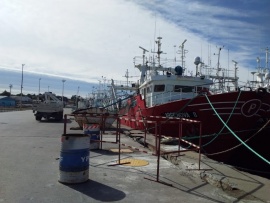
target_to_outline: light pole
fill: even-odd
[[[20,106],[20,110],[22,107],[22,95],[23,81],[23,68],[25,64],[22,64],[22,72],[21,85],[21,93]]]
[[[41,78],[39,78],[39,88],[38,95],[38,99],[39,101],[40,89],[40,82]]]
[[[62,82],[63,82],[62,91],[62,104],[64,107],[63,95],[64,97],[64,83],[67,81],[63,79]]]
[[[76,94],[76,98],[75,103],[77,109],[78,107],[78,96],[80,87],[78,85],[77,93]]]
[[[12,84],[9,85],[10,91],[10,98],[11,96],[11,90],[13,86]]]

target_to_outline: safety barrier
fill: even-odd
[[[144,153],[149,153],[148,151],[137,148],[126,144],[121,142],[121,128],[120,119],[127,119],[138,122],[145,122],[144,137],[144,146],[146,146],[146,142],[147,130],[148,124],[154,125],[155,133],[154,132],[155,140],[155,153],[150,153],[157,156],[157,165],[156,180],[154,180],[147,178],[146,179],[168,185],[167,183],[162,182],[159,180],[160,170],[160,157],[163,155],[173,154],[173,156],[181,156],[181,153],[189,151],[198,151],[198,169],[192,169],[195,170],[201,170],[200,166],[201,160],[201,122],[183,118],[179,118],[155,117],[153,116],[144,118],[143,120],[138,120],[131,118],[121,117],[117,114],[113,114],[103,113],[97,114],[85,113],[85,115],[95,116],[101,118],[100,129],[101,129],[100,134],[100,140],[95,140],[95,142],[100,142],[100,148],[102,151],[102,143],[109,143],[118,144],[118,162],[115,164],[111,164],[107,166],[113,166],[125,164],[120,162],[121,158],[121,146],[125,146]],[[178,139],[179,139],[178,146],[178,150],[174,151],[161,152],[161,128],[163,124],[170,125],[178,125],[179,130]],[[182,139],[182,129],[183,124],[190,123],[191,122],[199,125],[200,130],[199,139],[199,146]],[[104,126],[104,120],[109,117],[113,117],[116,121],[115,135],[116,135],[115,141],[107,141],[103,140],[103,136],[106,135],[105,131],[107,130]],[[181,149],[181,141],[192,146],[192,148],[188,149]],[[67,113],[64,117],[64,134],[66,133]],[[155,121],[147,119],[153,119],[154,117]],[[73,114],[69,114],[69,116],[73,116]]]
[[[146,137],[148,128],[148,124],[154,125],[154,129],[155,133],[154,132],[155,140],[155,154],[152,154],[157,156],[157,165],[156,180],[148,179],[150,178],[144,178],[146,179],[164,184],[169,185],[171,185],[163,182],[162,183],[159,179],[160,171],[160,158],[162,155],[166,155],[171,154],[174,156],[181,156],[181,153],[189,151],[198,151],[198,169],[191,169],[194,170],[201,170],[201,143],[202,125],[200,121],[192,120],[191,119],[179,118],[156,116],[149,116],[141,120],[137,120],[133,118],[124,117],[121,119],[123,119],[135,122],[143,122],[145,127],[144,132],[144,146],[146,146]],[[178,125],[179,132],[178,137],[179,142],[178,143],[178,150],[174,151],[161,152],[161,140],[162,136],[161,133],[161,129],[163,124],[170,125]],[[188,123],[193,123],[199,125],[200,132],[199,133],[199,146],[196,145],[183,139],[182,138],[182,134],[183,124],[187,124]],[[181,142],[183,142],[192,146],[192,148],[188,149],[181,149]],[[147,119],[152,119],[150,120]],[[152,120],[155,119],[154,121]]]
[[[118,144],[118,150],[119,148],[118,155],[118,163],[120,163],[121,156],[120,158],[121,150],[121,145],[120,126],[120,118],[118,114],[102,113],[80,113],[81,117],[82,116],[88,117],[87,116],[93,117],[100,120],[99,124],[100,126],[100,140],[92,140],[92,142],[96,142],[100,143],[100,148],[102,151],[102,143],[109,143]],[[104,126],[106,125],[105,122],[107,118],[111,118],[116,120],[116,124],[115,133],[116,137],[114,142],[108,141],[104,141],[103,138],[104,134],[105,136],[105,131],[108,129]],[[67,116],[73,116],[76,114],[65,114],[64,117],[64,135],[66,134],[67,122]]]

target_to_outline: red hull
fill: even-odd
[[[152,134],[154,132],[153,125],[137,121],[143,119],[143,117],[149,120],[158,120],[154,118],[148,118],[151,116],[171,117],[173,116],[195,120],[202,122],[202,150],[207,154],[211,154],[228,150],[240,144],[240,142],[224,125],[217,115],[218,114],[220,117],[238,137],[244,141],[251,137],[255,133],[270,119],[270,94],[265,92],[245,91],[233,92],[208,96],[211,106],[205,96],[199,96],[192,100],[180,100],[148,108],[146,107],[145,102],[141,97],[141,95],[136,96],[133,100],[128,101],[128,105],[123,109],[122,113],[126,112],[126,116],[123,117],[121,123],[136,129],[144,130],[146,125]],[[183,124],[183,137],[184,137],[194,143],[198,143],[199,125],[193,123]],[[161,130],[161,134],[166,136],[177,137],[179,134],[178,125],[168,124],[163,124]],[[232,153],[222,153],[217,155],[225,160],[229,158]],[[270,141],[269,137],[262,138],[269,143]],[[127,119],[135,119],[136,121],[129,120]],[[217,113],[214,112],[213,107]]]

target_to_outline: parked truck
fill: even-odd
[[[50,92],[45,92],[44,95],[44,99],[42,100],[38,100],[38,102],[34,104],[33,105],[33,112],[35,116],[36,120],[40,121],[43,118],[47,119],[47,120],[51,118],[56,119],[54,120],[59,121],[63,119],[63,104],[55,95]]]

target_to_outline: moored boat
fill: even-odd
[[[78,108],[72,113],[74,116],[76,121],[81,129],[83,128],[83,124],[98,124],[101,126],[106,128],[110,128],[116,118],[115,117],[111,117],[105,116],[105,114],[112,113],[116,113],[113,108],[109,108],[108,107],[112,105],[108,105],[108,91],[102,90],[98,90],[98,92],[92,93],[92,97],[88,100],[84,102],[84,103],[88,104],[81,107],[82,108]],[[107,108],[104,106],[107,105]]]
[[[252,142],[257,135],[262,131],[269,133],[270,107],[270,94],[268,89],[262,85],[252,88],[246,86],[242,87],[238,87],[237,66],[237,62],[233,61],[235,66],[232,76],[230,76],[229,72],[219,67],[219,60],[217,69],[207,67],[200,59],[200,57],[195,57],[196,75],[186,75],[184,64],[185,53],[184,46],[185,40],[180,47],[182,66],[178,65],[173,68],[169,66],[165,67],[160,64],[167,64],[167,62],[161,62],[161,37],[159,37],[156,42],[158,46],[157,57],[157,61],[154,60],[150,61],[145,57],[146,49],[140,47],[143,51],[142,63],[135,64],[135,67],[139,69],[141,73],[139,82],[134,85],[135,91],[134,96],[125,103],[119,112],[122,116],[121,123],[130,127],[137,129],[146,130],[154,134],[154,126],[146,122],[149,121],[156,121],[161,119],[184,118],[202,122],[202,137],[201,150],[207,155],[215,157],[223,161],[228,160],[233,154],[233,149],[239,145],[253,145]],[[198,145],[200,129],[193,123],[183,125],[183,138]],[[161,134],[167,136],[178,137],[179,131],[178,125],[166,124],[162,124]],[[265,153],[262,154],[263,161],[269,162],[268,144],[260,147],[264,148]],[[269,140],[269,136],[261,139]],[[267,80],[269,84],[269,78],[265,78],[267,83]],[[256,154],[256,149],[252,149]],[[220,47],[218,56],[220,56]],[[116,89],[118,87],[111,85]],[[215,74],[212,70],[216,70]]]

